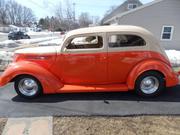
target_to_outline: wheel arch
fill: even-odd
[[[140,76],[146,73],[152,72],[160,74],[164,79],[166,84],[165,76],[164,73],[160,72],[162,71],[152,69],[151,70],[147,70],[143,72],[136,78],[135,83],[139,76]]]
[[[170,66],[165,63],[158,60],[150,60],[148,61],[144,61],[136,65],[131,71],[128,76],[127,80],[127,84],[129,89],[132,90],[135,88],[135,83],[138,77],[144,73],[149,72],[156,72],[160,74],[164,77],[165,81],[166,87],[169,87],[177,85],[178,81],[177,77],[175,73]]]
[[[30,76],[37,79],[39,81],[35,76],[28,74],[19,74],[17,75],[10,80],[10,82],[13,82],[17,79],[22,76]]]
[[[30,62],[16,62],[18,63],[14,63],[8,67],[2,75],[0,79],[0,85],[3,86],[9,82],[11,82],[15,81],[16,78],[21,76],[23,75],[27,75],[31,76],[35,78],[42,84],[43,92],[44,93],[46,94],[55,93],[61,88],[63,87],[63,83],[60,82],[62,81],[58,78],[56,76],[46,69],[42,67],[37,64]]]

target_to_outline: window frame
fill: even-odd
[[[102,47],[94,48],[75,48],[71,49],[67,48],[70,44],[70,42],[66,47],[66,49],[69,50],[81,50],[85,49],[83,50],[88,49],[99,49],[103,48],[103,42],[102,43]],[[79,38],[86,38],[91,36],[78,36],[80,37],[76,37],[69,39],[71,40],[68,40],[72,42],[74,39]],[[85,44],[74,45],[77,46],[83,45],[81,46],[86,45],[96,45],[96,43],[92,44],[88,43],[90,44],[83,43]],[[99,38],[98,37],[102,38],[102,42],[103,40],[103,37],[102,36],[98,36],[94,35],[96,36],[90,35],[93,37]],[[97,43],[98,45],[99,41],[99,39]]]
[[[147,46],[147,42],[145,38],[143,36],[136,34],[132,33],[134,34],[128,33],[109,33],[107,37],[107,44],[108,48],[113,49],[117,49],[117,48],[121,49],[126,48],[124,49],[131,48],[142,48]],[[142,38],[145,42],[145,44],[141,46],[130,46],[116,47],[110,47],[109,44],[109,38],[114,35],[127,35],[136,36]]]
[[[130,10],[134,9],[136,8],[130,8],[131,5],[133,7],[135,4],[137,9],[138,5],[138,4],[129,3],[127,8]]]
[[[163,25],[161,33],[161,41],[172,41],[174,32],[174,26],[170,25]],[[165,34],[170,34],[170,39],[164,39],[163,36]],[[171,27],[171,32],[164,32],[164,31],[166,27]]]
[[[79,53],[77,54],[82,53],[87,53],[92,52],[96,53],[103,52],[106,50],[107,50],[105,37],[105,33],[96,33],[92,34],[83,34],[73,35],[69,37],[68,37],[65,39],[61,49],[62,54],[63,53]],[[96,48],[80,49],[67,49],[66,47],[70,40],[72,40],[74,38],[82,37],[84,36],[98,36],[102,37],[103,41],[103,46],[100,48]]]

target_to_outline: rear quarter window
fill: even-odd
[[[108,43],[110,48],[121,47],[134,47],[141,46],[145,46],[146,44],[145,40],[141,37],[136,35],[127,35],[115,34],[110,36],[109,35]]]

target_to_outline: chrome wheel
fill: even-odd
[[[146,77],[141,81],[140,88],[143,93],[147,94],[151,94],[155,93],[158,89],[160,84],[159,85],[159,81],[156,77],[152,76],[147,76],[149,77]]]
[[[30,78],[25,78],[23,79],[22,79],[19,81],[18,88],[21,93],[22,94],[29,97],[33,96],[37,94],[39,88],[37,82],[34,80]]]

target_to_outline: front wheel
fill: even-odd
[[[25,75],[26,76],[21,76],[16,79],[14,85],[16,91],[18,95],[24,98],[32,99],[37,97],[38,96],[42,93],[42,87],[39,81],[35,78],[31,76]]]
[[[151,97],[159,95],[163,90],[165,87],[165,81],[163,75],[157,72],[149,71],[151,72],[142,73],[144,74],[140,75],[136,81],[136,87],[135,85],[136,93],[139,95],[145,97]]]

